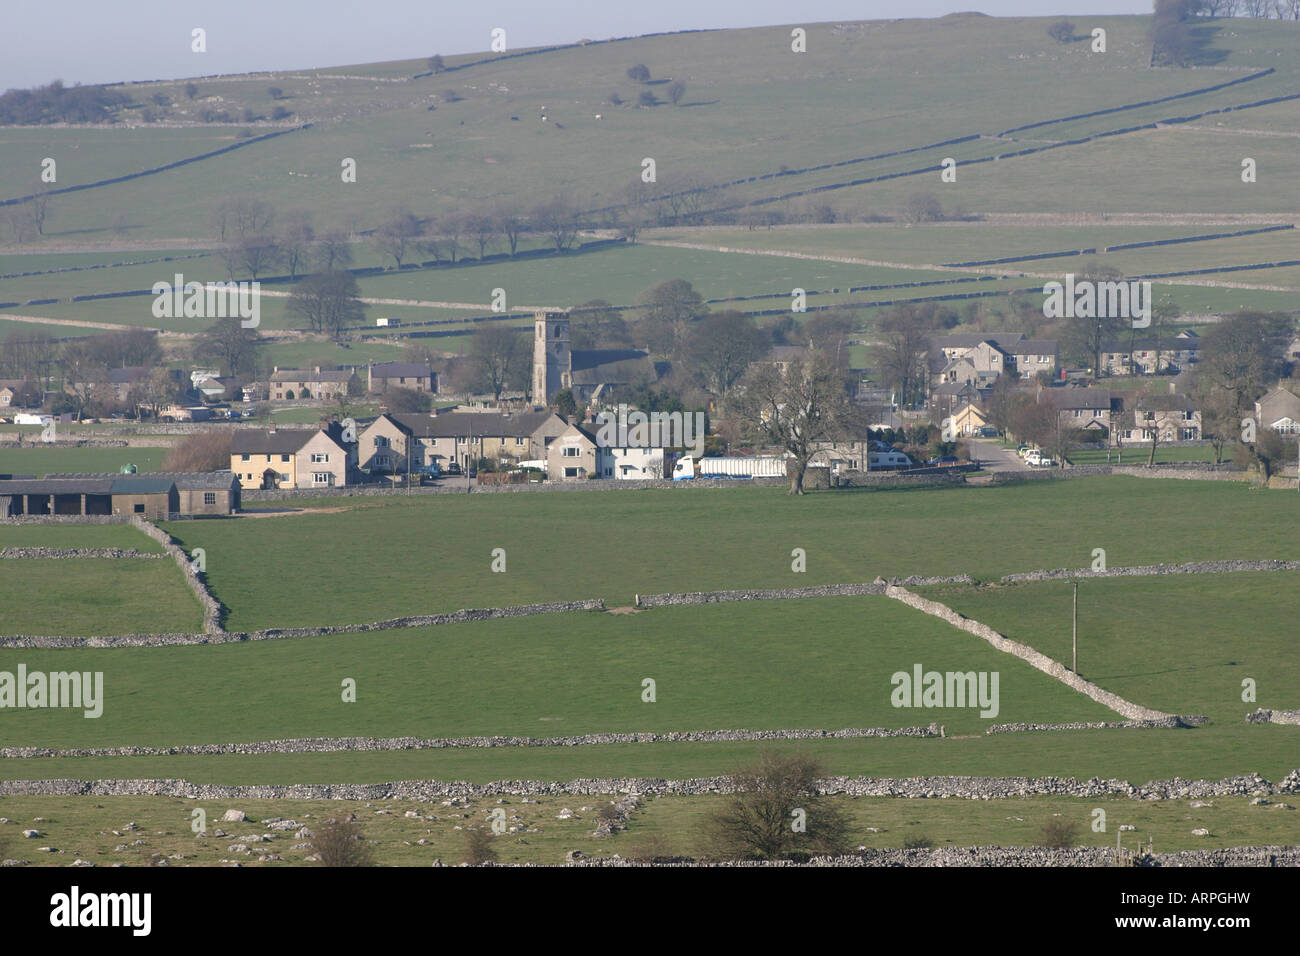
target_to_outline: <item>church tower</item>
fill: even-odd
[[[570,345],[570,334],[568,313],[559,311],[538,311],[535,316],[532,392],[532,403],[545,406],[557,392],[572,387],[572,363]]]

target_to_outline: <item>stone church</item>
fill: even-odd
[[[655,382],[659,376],[655,365],[644,350],[625,349],[573,350],[570,344],[570,316],[566,311],[538,311],[535,316],[531,401],[536,405],[547,405],[562,389],[571,389],[577,402],[584,403],[599,399],[606,390],[619,386],[638,386]]]

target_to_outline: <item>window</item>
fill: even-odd
[[[463,436],[457,438],[457,445],[465,445],[467,442],[467,438]]]
[[[241,461],[246,462],[250,461],[251,455],[246,453],[241,455]]]
[[[334,477],[331,473],[325,472],[313,472],[313,485],[318,486],[332,486],[334,483]]]
[[[141,503],[137,503],[133,505],[133,513],[145,513],[145,505]]]
[[[216,505],[216,492],[204,492],[204,505]]]
[[[291,460],[291,456],[288,454],[281,454],[281,462],[288,462]]]
[[[390,467],[390,460],[387,455],[375,456],[375,466],[381,468],[386,468]]]
[[[375,446],[378,448],[387,448],[390,444],[388,437],[380,435],[375,437]]]
[[[527,440],[522,437],[516,437],[515,442],[516,446],[523,446]]]
[[[284,474],[280,474],[279,479],[280,481],[287,482],[291,480],[291,476],[286,473],[282,473]]]
[[[328,463],[329,459],[328,453],[313,453],[311,456],[311,463]]]
[[[575,467],[565,467],[564,472],[566,478],[574,478],[579,477],[579,473],[580,469]]]
[[[581,449],[577,446],[564,446],[561,451],[562,457],[579,457],[581,453]]]

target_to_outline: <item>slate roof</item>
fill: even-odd
[[[231,449],[232,454],[296,454],[308,440],[318,433],[320,429],[295,430],[278,429],[274,432],[263,430],[240,429],[233,433]]]

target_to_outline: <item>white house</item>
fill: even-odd
[[[598,456],[599,476],[627,480],[660,478],[665,477],[665,469],[664,449],[660,447],[601,447]]]

